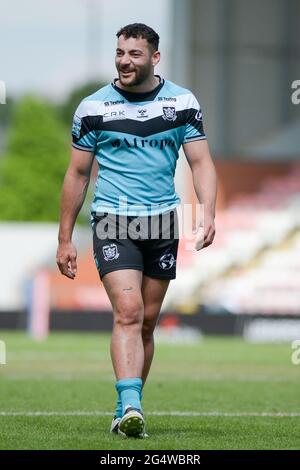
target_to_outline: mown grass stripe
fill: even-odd
[[[150,412],[146,412],[145,415],[152,416],[159,416],[163,417],[167,416],[188,417],[300,417],[300,412],[221,412],[217,411],[207,412],[181,411],[154,411]],[[0,411],[0,416],[22,416],[26,417],[51,416],[75,416],[112,416],[114,413],[102,411],[30,411]]]

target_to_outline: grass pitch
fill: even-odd
[[[155,357],[148,381],[145,388],[143,404],[149,436],[147,440],[123,439],[108,432],[116,397],[113,375],[109,352],[110,336],[101,334],[78,334],[52,333],[44,343],[35,343],[23,333],[1,332],[0,339],[6,342],[7,365],[0,365],[0,426],[1,432],[0,449],[97,449],[101,450],[122,449],[188,450],[217,449],[300,449],[300,367],[291,363],[291,344],[248,344],[238,338],[206,338],[199,343],[187,345],[157,344]]]

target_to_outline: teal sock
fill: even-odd
[[[115,415],[117,418],[121,418],[122,416],[122,402],[120,396],[119,396],[117,400],[115,411]]]
[[[116,404],[115,412],[114,414],[117,418],[121,418],[122,416],[122,401],[119,394],[118,393],[118,398]],[[141,388],[140,395],[140,402],[142,402],[143,394]]]
[[[129,378],[127,379],[123,379],[118,381],[115,386],[121,400],[122,404],[122,415],[124,415],[125,410],[127,406],[130,406],[137,409],[141,410],[141,403],[140,398],[142,386],[142,378]]]

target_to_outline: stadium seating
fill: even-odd
[[[213,245],[199,252],[185,252],[184,240],[181,241],[178,263],[177,281],[170,285],[163,307],[167,309],[178,307],[184,311],[197,304],[209,305],[211,311],[217,312],[227,310],[232,313],[263,314],[300,314],[300,276],[296,274],[300,272],[300,166],[296,165],[291,173],[283,177],[269,178],[264,181],[259,191],[251,194],[241,194],[234,199],[227,208],[217,213],[216,220],[216,236]]]

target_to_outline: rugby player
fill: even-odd
[[[115,387],[118,395],[111,431],[127,436],[146,437],[145,420],[141,403],[142,393],[152,362],[154,351],[153,334],[170,280],[176,278],[176,261],[178,245],[178,224],[176,206],[181,202],[174,189],[174,177],[179,150],[182,145],[192,173],[194,188],[198,199],[204,208],[203,244],[196,236],[196,249],[209,246],[213,242],[215,231],[216,174],[203,128],[202,114],[199,103],[191,91],[153,73],[160,60],[159,35],[150,27],[139,22],[125,26],[118,31],[115,61],[118,77],[82,101],[75,112],[72,131],[73,143],[71,158],[63,183],[57,261],[61,273],[71,279],[75,279],[77,267],[76,261],[77,253],[72,240],[72,233],[76,219],[84,200],[89,182],[93,159],[97,160],[99,167],[91,213],[94,255],[98,271],[112,305],[113,315],[113,327],[111,343],[111,357],[116,379]]]

